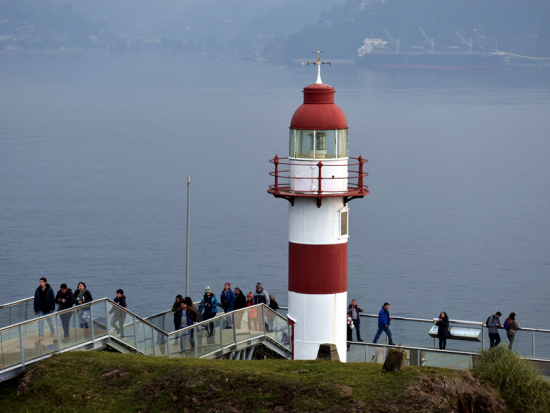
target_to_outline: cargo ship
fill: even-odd
[[[463,51],[459,46],[453,46],[443,47],[438,51],[433,51],[433,39],[431,49],[427,49],[423,47],[411,47],[404,51],[393,51],[386,46],[388,42],[380,39],[376,39],[366,38],[363,45],[358,49],[359,53],[354,60],[356,65],[368,67],[395,68],[438,69],[449,69],[453,70],[468,69],[484,69],[499,68],[503,65],[505,54],[496,52],[495,53]]]

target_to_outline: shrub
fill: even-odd
[[[505,346],[500,346],[488,350],[486,349],[481,350],[474,363],[472,371],[479,380],[490,384],[499,391],[507,406],[509,412],[527,412],[532,413],[547,412],[550,405],[550,384],[544,380],[530,361],[520,358],[518,354],[510,350]]]

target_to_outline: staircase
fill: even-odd
[[[82,351],[108,348],[115,351],[161,357],[183,358],[225,359],[236,360],[258,358],[291,358],[290,333],[287,319],[263,304],[219,315],[214,318],[174,332],[172,313],[168,311],[143,319],[106,298],[40,317],[34,317],[33,297],[0,306],[0,381],[11,378],[26,368],[54,354],[75,350]],[[39,341],[39,332],[42,327],[45,337]]]

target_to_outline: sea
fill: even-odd
[[[268,293],[274,294],[280,306],[287,305],[288,267],[288,202],[269,195],[273,156],[288,156],[288,128],[293,114],[303,101],[302,88],[316,81],[316,66],[247,61],[241,58],[156,54],[113,54],[0,52],[0,304],[32,296],[42,276],[57,290],[62,282],[74,289],[83,280],[95,299],[115,296],[116,289],[123,288],[130,309],[143,317],[169,309],[176,295],[186,291],[187,178],[190,174],[190,297],[199,301],[207,285],[218,295],[227,281],[247,294],[260,280]],[[322,67],[322,81],[336,88],[336,102],[348,117],[350,156],[366,158],[370,195],[350,202],[350,229],[348,267],[348,294],[369,314],[377,314],[384,301],[389,303],[392,316],[432,318],[445,310],[451,319],[482,321],[495,312],[515,312],[523,327],[550,328],[550,70],[541,68],[446,71],[359,68],[344,62]]]

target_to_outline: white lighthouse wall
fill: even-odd
[[[317,192],[319,188],[319,170],[318,166],[319,160],[313,160],[303,161],[290,158],[290,190],[300,192]],[[348,190],[348,158],[340,158],[338,159],[325,159],[321,160],[323,166],[321,170],[321,174],[322,178],[328,178],[321,180],[321,188],[322,192],[342,193]],[[307,178],[305,179],[296,179],[298,178]]]
[[[295,197],[294,206],[289,203],[289,241],[293,243],[303,244],[324,245],[330,245],[343,243],[347,242],[348,236],[340,237],[340,211],[344,208],[343,199],[339,197],[323,198],[321,208],[318,207],[316,198]]]
[[[289,309],[288,316],[295,320],[293,346],[294,344],[294,359],[299,360],[309,360],[316,359],[320,344],[331,343],[336,345],[341,362],[347,361],[347,322],[346,318],[347,310],[347,292],[334,294],[302,294],[289,291],[288,300]]]

